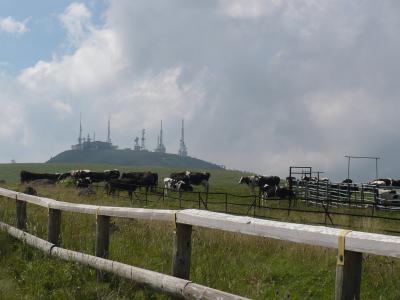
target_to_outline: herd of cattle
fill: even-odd
[[[159,178],[157,173],[147,172],[131,172],[121,173],[117,170],[106,170],[102,172],[95,172],[88,170],[74,170],[64,173],[35,173],[27,171],[21,171],[20,176],[21,184],[29,183],[37,181],[51,183],[55,183],[66,179],[71,178],[76,188],[88,188],[94,183],[105,182],[105,189],[108,195],[115,194],[116,191],[127,191],[130,197],[135,190],[144,187],[148,192],[149,188],[153,190],[157,188]],[[173,173],[168,178],[164,178],[165,194],[169,190],[176,191],[181,193],[185,191],[193,191],[192,185],[202,185],[208,192],[210,173],[206,172],[197,172],[185,171],[187,172]]]
[[[117,170],[106,170],[102,172],[95,172],[88,170],[74,170],[64,173],[36,173],[25,171],[21,171],[20,175],[21,183],[29,183],[37,180],[41,181],[45,180],[54,183],[71,178],[77,188],[88,188],[92,183],[105,182],[105,188],[108,195],[115,194],[116,191],[127,191],[131,198],[133,192],[138,188],[155,189],[158,185],[158,174],[150,172],[133,172],[121,173]],[[180,193],[189,191],[193,191],[193,185],[202,186],[208,193],[209,187],[210,172],[198,172],[186,171],[184,172],[171,173],[169,177],[163,179],[164,188],[164,192],[167,196],[168,190],[176,191]],[[263,176],[256,175],[252,176],[241,177],[238,183],[247,185],[253,193],[255,188],[259,188],[260,194],[265,198],[273,197],[286,198],[293,194],[288,188],[279,186],[281,179],[277,176]]]
[[[21,183],[28,183],[34,181],[47,181],[50,183],[55,183],[70,178],[77,188],[88,188],[94,183],[105,182],[105,190],[108,195],[112,195],[120,191],[127,191],[130,197],[135,190],[143,187],[148,191],[149,189],[153,190],[158,187],[159,177],[157,173],[149,172],[128,172],[122,173],[117,170],[106,170],[102,172],[96,172],[88,170],[75,170],[63,173],[36,173],[25,171],[21,171],[20,175]],[[262,200],[273,197],[283,199],[295,196],[292,187],[300,182],[320,182],[329,184],[332,189],[345,189],[351,193],[358,190],[358,186],[354,185],[351,179],[342,180],[342,184],[332,183],[326,178],[317,179],[319,178],[303,176],[300,180],[293,177],[286,177],[286,186],[281,186],[281,179],[277,176],[268,176],[255,175],[241,177],[238,184],[246,184],[254,195],[257,191]],[[193,185],[198,185],[203,187],[208,193],[209,187],[210,172],[195,172],[187,171],[185,172],[171,173],[169,177],[163,179],[164,188],[164,192],[167,196],[168,190],[176,191],[180,193],[189,191],[193,191]],[[392,187],[400,187],[400,180],[396,180],[388,178],[372,180],[369,184],[375,187],[379,197],[387,200],[400,199],[400,195]]]

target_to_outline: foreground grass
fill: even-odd
[[[215,288],[256,299],[332,299],[334,291],[336,252],[329,249],[194,227],[191,273],[191,280]],[[168,297],[151,291],[116,277],[111,277],[109,283],[97,284],[95,280],[95,271],[85,267],[51,258],[5,235],[0,232],[0,299],[167,299]],[[173,224],[113,218],[113,223],[110,246],[110,258],[128,264],[168,274],[171,272],[172,256]],[[364,255],[361,295],[362,299],[400,299],[400,292],[397,287],[400,277],[400,263],[398,259],[368,255]],[[95,220],[94,216],[62,212],[62,247],[87,253],[93,254],[95,245]],[[136,200],[132,203],[125,197],[118,198],[106,197],[100,188],[96,195],[82,197],[72,188],[62,184],[52,187],[37,187],[39,194],[56,199],[80,203],[126,206],[144,206],[146,203]],[[28,232],[46,239],[47,210],[28,204]],[[239,173],[221,172],[216,177],[213,171],[213,188],[222,190],[235,189],[235,193],[242,192],[234,180]],[[15,224],[15,204],[12,200],[0,198],[0,220],[10,224]],[[177,207],[178,202],[167,199],[163,202],[152,195],[147,203],[149,207]],[[341,221],[349,226],[365,227],[372,232],[376,224],[364,223],[347,218]],[[313,216],[292,214],[291,217],[310,222]],[[7,187],[14,189],[23,189],[18,184],[10,182]],[[289,218],[285,212],[276,217]],[[381,226],[399,226],[382,222]],[[167,174],[171,170],[163,170]]]

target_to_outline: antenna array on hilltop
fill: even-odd
[[[79,131],[78,144],[72,145],[71,148],[73,150],[97,150],[112,149],[116,149],[119,147],[112,144],[111,137],[111,117],[109,116],[107,124],[107,137],[106,141],[97,141],[96,139],[95,132],[93,132],[93,139],[91,139],[89,134],[87,134],[87,138],[83,137],[82,122],[82,117],[80,114],[79,125]],[[157,145],[153,152],[166,153],[166,148],[164,144],[164,140],[163,123],[161,119],[161,124],[159,133],[157,139]],[[138,151],[147,151],[145,144],[146,137],[145,139],[146,130],[142,128],[141,133],[141,138],[137,137],[134,140],[134,145],[133,150]],[[183,157],[188,156],[188,153],[184,138],[184,121],[182,118],[181,129],[181,136],[179,142],[179,148],[178,155]]]

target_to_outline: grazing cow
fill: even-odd
[[[264,201],[269,198],[274,197],[275,197],[278,187],[274,185],[272,186],[266,184],[262,187],[260,187],[261,193],[262,191],[261,201],[261,205],[264,205]]]
[[[149,188],[153,190],[158,187],[158,174],[156,173],[149,172],[145,172],[142,177],[139,181],[139,186],[144,186],[146,189],[147,192]]]
[[[258,182],[258,176],[256,175],[252,175],[254,176],[242,176],[239,180],[238,184],[246,184],[250,189],[253,194],[255,193],[255,188],[258,187],[259,187]]]
[[[270,190],[271,189],[275,186],[276,187],[278,187],[280,182],[280,178],[277,176],[265,176],[256,175],[252,176],[245,176],[241,177],[238,183],[239,184],[247,184],[252,192],[253,193],[255,193],[255,188],[257,187],[259,188],[259,192],[260,196],[263,191],[263,187],[268,186]]]
[[[35,180],[41,179],[45,179],[53,181],[54,183],[59,180],[59,178],[61,174],[57,173],[56,174],[46,173],[35,173],[23,170],[20,173],[20,178],[21,184],[28,183]]]
[[[182,181],[188,184],[189,185],[202,185],[207,193],[209,189],[209,183],[210,173],[206,172],[197,172],[185,171],[187,172],[183,172],[171,173],[169,177],[175,180]]]
[[[270,186],[279,186],[280,180],[281,179],[277,176],[258,176],[258,179],[257,183],[259,187],[266,185],[266,184]]]
[[[187,175],[189,179],[189,185],[202,185],[205,189],[207,193],[209,189],[209,183],[210,173],[206,172],[189,172]]]
[[[89,170],[75,170],[70,172],[71,177],[72,177],[76,180],[82,178],[90,178],[91,183],[97,182],[101,182],[105,181],[106,182],[112,179],[118,179],[121,173],[117,170],[106,170],[102,172],[93,172]]]
[[[132,196],[133,192],[137,189],[137,186],[133,180],[129,178],[124,178],[122,179],[112,179],[107,182],[105,186],[105,188],[107,195],[115,195],[116,190],[119,194],[119,191],[127,191],[130,198],[132,201]]]
[[[130,179],[134,185],[135,184],[138,188],[143,187],[145,187],[147,192],[149,188],[154,189],[158,186],[158,175],[157,173],[147,172],[129,172],[127,173],[122,173],[121,178],[122,179]]]
[[[281,188],[278,186],[271,186],[265,185],[262,190],[263,191],[262,198],[262,204],[264,203],[264,199],[265,200],[272,197],[276,197],[280,199],[285,199],[290,197],[294,197],[295,195],[293,191],[286,187]]]
[[[180,197],[183,191],[193,191],[193,188],[189,183],[182,180],[179,180],[171,178],[164,178],[164,192],[166,196],[168,195],[167,191],[170,190],[176,191],[179,192]]]

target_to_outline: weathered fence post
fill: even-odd
[[[49,208],[48,213],[48,241],[58,246],[60,245],[60,238],[61,218],[61,210]]]
[[[18,199],[16,195],[16,224],[17,228],[22,230],[26,231],[27,227],[27,217],[26,202],[19,200]]]
[[[109,216],[97,215],[96,218],[96,246],[95,255],[98,257],[104,258],[108,258],[109,252],[109,230],[110,218]],[[103,281],[104,279],[104,273],[100,271],[97,271],[97,280],[99,281]]]
[[[362,264],[362,253],[344,250],[344,265],[338,264],[337,263],[336,270],[335,300],[361,299],[360,298],[361,272]]]
[[[176,223],[176,229],[174,233],[173,263],[172,275],[176,277],[189,280],[190,274],[190,264],[191,259],[192,237],[191,239],[192,231],[192,225],[188,225],[179,223]]]

